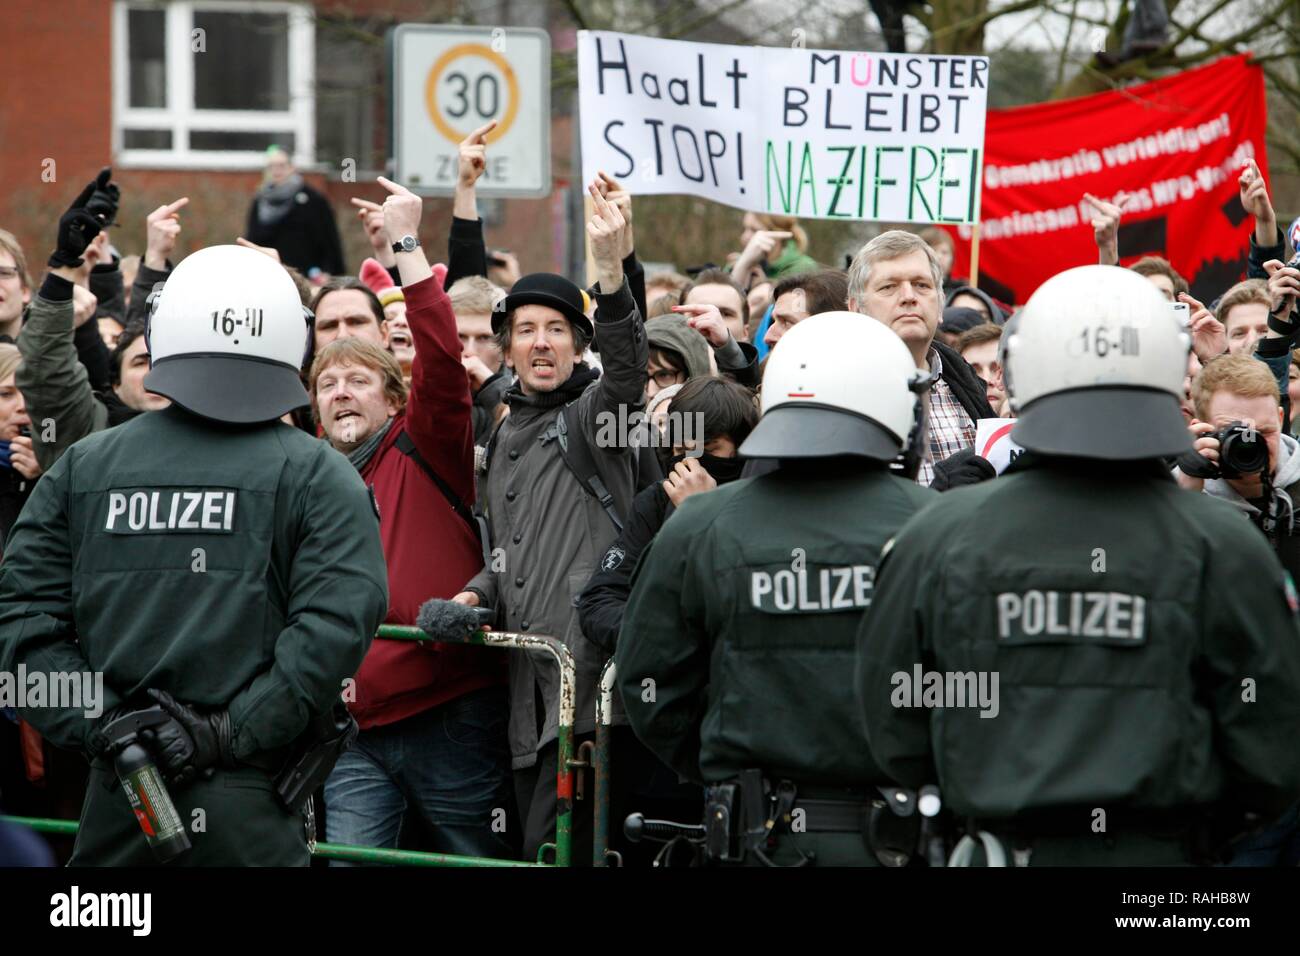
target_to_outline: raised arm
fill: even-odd
[[[633,227],[633,207],[631,194],[627,191],[611,176],[603,171],[598,173],[597,187],[606,199],[616,205],[625,220],[627,228],[621,249],[622,253],[622,269],[643,322],[648,313],[645,284],[645,272],[635,253],[635,243]]]
[[[461,348],[455,317],[446,293],[434,275],[422,248],[395,254],[407,303],[407,319],[414,341],[416,354],[412,367],[411,391],[406,410],[406,428],[428,465],[453,488],[463,501],[470,502],[474,499],[472,401],[468,381],[461,359]],[[390,193],[383,206],[385,233],[391,242],[418,233],[422,212],[422,199],[402,186],[380,176],[379,182]]]
[[[597,288],[596,333],[599,338],[603,366],[596,411],[607,411],[617,414],[619,406],[636,407],[642,403],[647,378],[648,344],[638,311],[623,273],[622,263],[627,241],[627,224],[616,204],[607,200],[594,182],[588,187],[595,208],[587,229],[598,278]]]
[[[458,280],[470,275],[487,276],[487,256],[481,221],[478,214],[476,200],[476,183],[486,170],[486,144],[488,136],[498,123],[494,120],[475,130],[458,145],[458,176],[454,198],[452,223],[449,235],[448,268],[443,287],[449,289]]]
[[[81,193],[60,219],[56,248],[47,261],[50,269],[17,342],[24,360],[14,378],[25,399],[33,425],[33,449],[41,468],[48,470],[68,446],[106,423],[106,412],[94,397],[87,370],[79,360],[75,342],[75,327],[93,317],[94,300],[87,289],[83,290],[79,324],[74,317],[76,284],[87,271],[84,256],[104,226],[114,218],[119,191],[111,181],[111,170],[106,168]]]
[[[1124,209],[1131,197],[1129,193],[1121,192],[1115,196],[1115,202],[1107,202],[1088,193],[1084,193],[1084,199],[1095,208],[1096,214],[1091,221],[1094,232],[1094,237],[1099,253],[1099,265],[1115,265],[1119,264],[1118,231]]]
[[[1251,235],[1247,278],[1268,278],[1268,273],[1262,264],[1270,259],[1281,259],[1285,257],[1285,238],[1279,230],[1275,212],[1269,196],[1266,180],[1255,161],[1251,158],[1246,164],[1239,177],[1239,197],[1244,209],[1255,218],[1255,227]]]
[[[127,315],[128,322],[145,320],[147,312],[147,299],[156,283],[165,282],[172,268],[170,260],[173,254],[182,228],[178,214],[189,202],[188,197],[182,197],[172,202],[159,206],[146,217],[146,251],[133,284],[131,301]]]

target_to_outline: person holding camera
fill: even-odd
[[[1195,439],[1193,454],[1179,458],[1176,476],[1181,487],[1201,491],[1234,504],[1269,536],[1285,569],[1295,578],[1300,575],[1300,537],[1296,537],[1293,501],[1300,492],[1300,442],[1283,432],[1279,390],[1270,368],[1256,358],[1243,355],[1227,355],[1208,363],[1193,381],[1191,392],[1196,416],[1188,427]]]

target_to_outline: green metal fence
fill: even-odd
[[[339,844],[317,843],[311,847],[312,857],[361,863],[429,867],[551,867],[547,864],[424,852],[387,849]],[[35,831],[52,835],[76,835],[79,821],[9,816],[0,816],[4,822],[28,827]]]

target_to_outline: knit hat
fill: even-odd
[[[404,301],[404,294],[402,288],[394,283],[387,269],[374,258],[366,258],[362,264],[359,277],[376,295],[384,307],[393,302]]]

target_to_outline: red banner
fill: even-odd
[[[1237,180],[1243,163],[1253,158],[1267,177],[1264,143],[1266,114],[1263,73],[1239,55],[1143,85],[1081,98],[988,112],[981,206],[980,287],[1004,301],[1023,303],[1043,281],[1066,268],[1098,261],[1090,222],[1095,212],[1082,198],[1085,191],[1110,202],[1121,191],[1137,194],[1126,207],[1119,235],[1121,264],[1127,265],[1146,255],[1163,255],[1191,285],[1193,295],[1207,302],[1244,276],[1248,244],[1254,222],[1239,202]],[[971,228],[951,228],[957,245],[953,276],[969,275]]]

